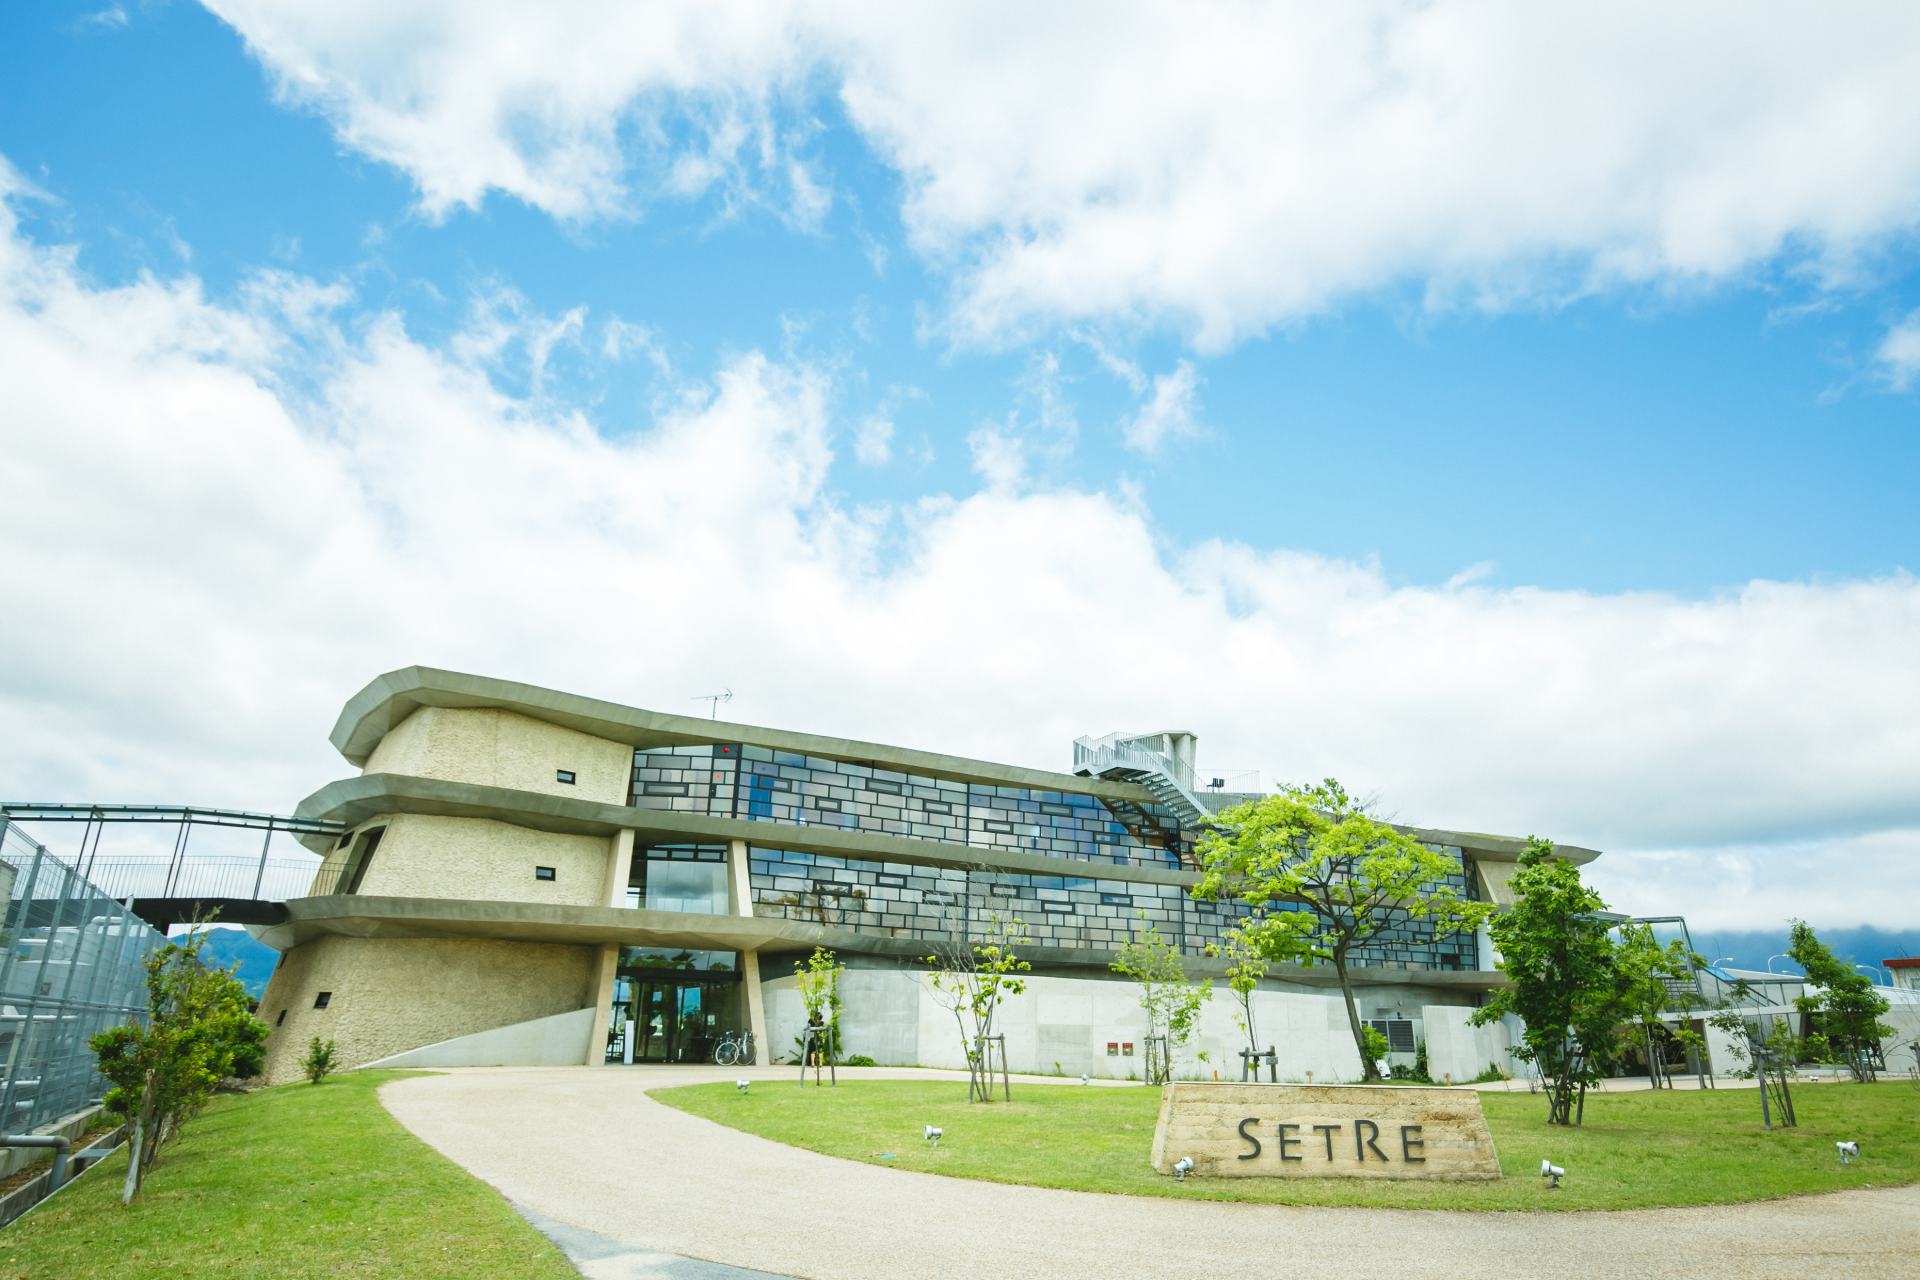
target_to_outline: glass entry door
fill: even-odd
[[[609,1030],[607,1061],[625,1063],[682,1063],[710,1061],[723,1033],[741,1030],[739,976],[730,973],[723,978],[691,974],[653,975],[621,975],[617,980]]]

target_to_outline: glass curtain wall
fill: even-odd
[[[1167,867],[1180,867],[1189,836],[1165,808],[1153,802],[1124,803],[1073,792],[1038,791],[955,781],[736,744],[711,744],[635,751],[631,802],[635,807],[801,826],[820,826],[1100,862]]]
[[[631,865],[625,904],[630,908],[716,915],[728,914],[730,909],[727,880],[727,851],[724,845],[671,844],[637,847]]]
[[[993,916],[1019,919],[1035,947],[1117,951],[1146,921],[1187,954],[1199,956],[1251,910],[1240,901],[1196,901],[1185,887],[1076,876],[1031,875],[874,861],[753,845],[748,851],[755,915],[796,920],[886,936],[923,939],[947,937],[960,928],[978,930]],[[1439,939],[1428,922],[1407,920],[1384,929],[1354,954],[1354,964],[1449,971],[1473,968],[1477,943],[1471,934]],[[1447,878],[1464,893],[1464,874]]]

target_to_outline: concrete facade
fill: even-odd
[[[268,1084],[297,1078],[312,1037],[333,1040],[339,1064],[356,1067],[410,1049],[584,1008],[595,996],[596,948],[467,938],[366,938],[330,934],[288,950],[269,982],[258,1011],[271,1029],[263,1075]],[[321,992],[328,993],[325,1008],[315,1006]]]
[[[384,736],[366,761],[363,773],[395,773],[624,804],[632,753],[618,743],[505,710],[484,708],[453,709],[422,707]],[[557,780],[561,770],[575,774],[571,785]]]
[[[611,905],[602,899],[613,847],[607,838],[535,831],[498,820],[397,814],[386,820],[384,834],[357,891],[368,897],[447,897],[476,900],[519,901],[589,906]],[[541,866],[554,871],[551,881],[538,878]]]

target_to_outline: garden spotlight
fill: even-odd
[[[1857,1141],[1836,1141],[1835,1146],[1842,1166],[1851,1164],[1853,1160],[1858,1158],[1860,1154],[1859,1146]]]
[[[1176,1180],[1182,1181],[1194,1169],[1194,1163],[1191,1157],[1182,1157],[1174,1165],[1172,1170]]]
[[[927,1125],[924,1130],[924,1138],[930,1147],[937,1148],[943,1135],[943,1128]]]
[[[1563,1167],[1552,1164],[1550,1160],[1542,1160],[1540,1173],[1542,1178],[1549,1180],[1549,1189],[1558,1189],[1566,1171]]]
[[[736,1079],[735,1084],[737,1089],[742,1095],[747,1094],[750,1082],[745,1079]]]

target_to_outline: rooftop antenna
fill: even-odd
[[[699,701],[708,701],[710,705],[710,719],[717,719],[717,706],[721,703],[730,702],[734,695],[730,688],[718,694],[697,696],[692,700]]]

